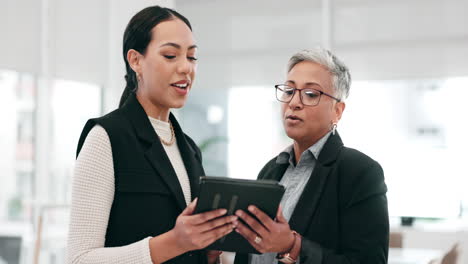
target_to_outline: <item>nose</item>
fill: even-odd
[[[302,101],[300,97],[300,91],[298,90],[296,90],[289,104],[290,109],[302,109],[303,107]]]
[[[193,70],[193,66],[191,62],[186,57],[179,62],[178,68],[178,72],[185,75],[190,74]]]

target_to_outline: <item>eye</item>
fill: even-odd
[[[285,88],[284,91],[284,93],[288,95],[292,95],[294,93],[294,89],[290,88]]]
[[[169,55],[163,55],[164,57],[170,60],[175,58],[177,56]]]
[[[192,56],[190,56],[188,57],[187,58],[192,61],[196,61],[199,59],[197,58]]]
[[[318,93],[314,91],[308,90],[304,90],[303,94],[309,98],[315,98],[319,96],[319,93]]]

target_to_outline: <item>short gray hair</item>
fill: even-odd
[[[346,65],[333,54],[328,50],[319,47],[309,50],[303,50],[293,55],[290,59],[287,66],[287,72],[289,73],[295,65],[303,61],[307,61],[319,64],[324,67],[332,74],[333,86],[336,93],[337,98],[343,101],[345,99],[348,97],[351,83],[351,76],[348,69]]]

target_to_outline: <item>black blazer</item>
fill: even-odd
[[[289,222],[291,229],[296,231],[303,236],[300,258],[300,263],[309,264],[380,264],[387,263],[389,236],[389,226],[386,194],[387,188],[384,181],[383,170],[378,163],[359,151],[350,148],[344,147],[340,135],[330,135],[319,155],[318,160],[311,176],[300,198]],[[285,172],[289,164],[276,164],[276,157],[265,165],[259,174],[258,178],[280,180]],[[248,255],[237,254],[235,264],[248,263]]]
[[[133,92],[122,107],[102,117],[89,120],[83,130],[78,146],[78,154],[90,130],[97,124],[101,125],[106,131],[111,142],[115,176],[115,193],[106,234],[105,247],[113,247],[127,245],[150,236],[156,236],[168,231],[174,227],[177,217],[186,206],[184,196],[176,174],[164,149],[143,108]],[[170,120],[174,128],[177,142],[190,182],[192,197],[197,197],[199,177],[205,175],[201,162],[201,153],[195,143],[183,132],[174,116],[170,114]],[[167,262],[168,263],[206,263],[206,254],[202,251],[186,253]]]

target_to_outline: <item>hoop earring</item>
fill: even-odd
[[[333,123],[332,126],[332,135],[335,135],[336,133],[337,123]]]

